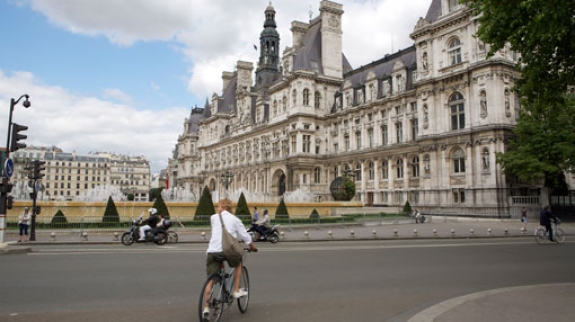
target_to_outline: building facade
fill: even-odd
[[[56,147],[28,147],[12,153],[11,157],[15,164],[15,174],[11,181],[15,185],[11,194],[17,199],[30,199],[29,195],[31,183],[28,177],[29,171],[25,169],[31,166],[34,160],[45,161],[44,177],[39,182],[38,199],[49,200],[93,200],[98,197],[108,198],[113,189],[125,197],[129,194],[133,194],[136,201],[147,201],[150,188],[150,169],[149,162],[143,157],[132,157],[101,152],[84,155],[79,155],[74,152],[67,153]],[[100,197],[98,192],[102,192]]]
[[[222,72],[222,93],[213,95],[203,108],[194,107],[186,120],[168,169],[170,184],[199,194],[205,185],[217,195],[245,193],[249,201],[276,201],[283,197],[287,201],[314,202],[332,200],[329,187],[336,178],[344,175],[353,176],[356,186],[356,198],[366,205],[403,206],[407,201],[428,213],[434,213],[506,216],[512,214],[519,205],[539,205],[539,187],[523,183],[506,175],[496,162],[496,153],[506,151],[507,141],[519,115],[519,101],[512,90],[518,75],[514,68],[517,57],[508,47],[487,58],[488,47],[475,37],[479,24],[467,7],[451,0],[432,0],[426,16],[417,22],[411,35],[413,45],[356,69],[352,68],[342,51],[343,32],[341,22],[344,9],[341,4],[325,0],[320,2],[320,15],[308,22],[293,21],[291,25],[293,43],[280,54],[280,38],[276,30],[274,7],[270,4],[265,10],[264,30],[260,34],[259,59],[255,67],[252,62],[239,61],[235,72]]]

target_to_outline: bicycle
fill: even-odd
[[[554,240],[558,243],[564,243],[565,241],[565,235],[564,231],[560,228],[558,228],[558,224],[559,226],[561,222],[558,217],[556,220],[551,222],[551,228],[553,232],[553,236]],[[548,240],[548,232],[547,232],[545,227],[541,226],[534,231],[534,233],[535,239],[538,244],[545,242],[545,240]]]
[[[245,265],[245,260],[242,264],[242,270],[239,289],[247,290],[247,295],[236,299],[232,296],[232,292],[234,285],[233,276],[236,268],[232,268],[229,272],[226,269],[225,261],[222,257],[217,260],[221,260],[221,268],[219,274],[213,274],[208,277],[201,290],[198,310],[200,322],[219,322],[222,316],[226,303],[228,308],[233,304],[234,300],[237,300],[239,310],[242,314],[247,311],[249,302],[249,278],[248,271]],[[207,321],[203,315],[204,303],[208,303],[210,311]],[[211,284],[212,288],[206,300],[206,288]]]

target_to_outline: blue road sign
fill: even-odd
[[[10,178],[14,173],[14,165],[13,161],[9,158],[7,159],[6,160],[4,166],[4,171],[7,177]]]

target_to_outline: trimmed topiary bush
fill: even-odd
[[[251,221],[251,213],[250,213],[248,205],[244,195],[243,192],[240,195],[234,214],[245,224],[250,223]]]
[[[314,208],[310,216],[309,215],[309,219],[314,220],[319,220],[320,217],[319,214],[315,208]]]
[[[283,198],[282,198],[276,210],[275,215],[275,219],[278,220],[284,221],[289,219],[289,214],[286,206],[284,202]]]
[[[210,216],[216,213],[212,200],[211,193],[206,185],[203,190],[202,195],[194,216],[194,223],[209,223]]]
[[[160,214],[163,214],[165,219],[169,219],[170,218],[169,211],[165,203],[161,194],[159,195],[158,195],[154,202],[153,207],[154,209],[155,207],[158,212],[158,216]]]
[[[52,218],[51,223],[52,226],[63,226],[68,224],[67,218],[65,216],[63,212],[59,209],[56,213]]]
[[[403,210],[404,214],[406,214],[407,215],[412,213],[412,208],[409,202],[410,201],[406,201],[405,206],[404,204]]]
[[[102,221],[104,223],[119,223],[120,221],[119,213],[118,212],[115,204],[111,196],[109,196],[105,210]]]

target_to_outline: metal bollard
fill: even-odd
[[[304,235],[306,240],[309,240],[309,232],[308,231],[304,231]]]
[[[119,241],[119,233],[118,232],[114,232],[114,241]]]
[[[372,230],[372,235],[373,239],[376,239],[378,237],[376,236],[377,234],[376,230]]]
[[[416,237],[418,236],[418,232],[417,229],[414,229],[413,232]]]
[[[88,241],[88,233],[86,232],[85,231],[82,235],[82,241]]]
[[[455,234],[455,230],[453,227],[451,230],[451,235],[454,236]]]
[[[470,230],[470,233],[473,237],[474,233],[474,229],[472,227]]]
[[[333,238],[332,234],[333,234],[331,230],[330,229],[327,233],[329,237],[330,240],[334,239]]]
[[[56,236],[55,232],[51,232],[51,240],[52,242],[56,241]]]
[[[285,234],[282,230],[280,233],[280,237],[282,241],[283,240],[285,239]]]
[[[205,240],[205,237],[206,233],[202,231],[201,234],[202,240]]]
[[[438,236],[437,235],[437,230],[434,228],[432,232],[433,232],[434,237]]]
[[[487,234],[490,235],[492,234],[492,229],[490,228],[487,229]]]
[[[351,238],[355,238],[355,233],[352,229],[350,232],[350,234]]]
[[[398,237],[398,233],[397,229],[394,229],[393,231],[394,237]]]

